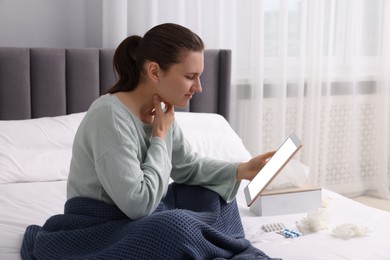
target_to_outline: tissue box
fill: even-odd
[[[292,188],[272,190],[264,190],[256,200],[252,204],[250,207],[251,211],[260,216],[267,216],[287,214],[303,213],[307,212],[312,209],[317,209],[321,207],[322,201],[322,192],[320,187],[312,186],[305,186],[307,187]]]

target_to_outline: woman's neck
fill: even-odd
[[[148,90],[148,86],[143,86],[139,85],[135,90],[128,92],[118,92],[114,94],[118,97],[121,102],[137,117],[143,122],[147,124],[152,124],[154,117],[152,113],[154,109],[153,100],[153,93]]]

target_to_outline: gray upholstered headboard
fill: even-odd
[[[100,49],[94,48],[72,49],[50,48],[24,48],[0,47],[0,120],[16,120],[61,115],[86,111],[93,100],[106,91],[115,82],[115,78],[112,65],[112,59],[115,49]],[[231,69],[231,50],[205,50],[205,68],[201,78],[203,93],[194,96],[188,109],[192,112],[208,112],[219,113],[228,119]]]

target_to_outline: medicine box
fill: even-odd
[[[250,207],[251,211],[260,216],[267,216],[289,214],[300,213],[304,213],[310,210],[320,208],[322,203],[322,192],[320,187],[312,186],[305,186],[306,187],[280,189],[265,190],[261,193],[259,197],[254,201]]]

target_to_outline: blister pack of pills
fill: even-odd
[[[266,232],[274,232],[279,231],[285,228],[286,228],[284,224],[282,223],[269,223],[271,224],[266,224],[262,226],[262,230]]]
[[[294,230],[293,229],[285,228],[276,232],[281,235],[282,235],[286,238],[293,238],[302,236],[302,233]]]
[[[286,238],[293,238],[302,236],[303,234],[299,229],[299,231],[289,228],[288,228],[282,223],[270,223],[268,224],[262,225],[262,230],[265,232],[275,232],[285,237]]]

